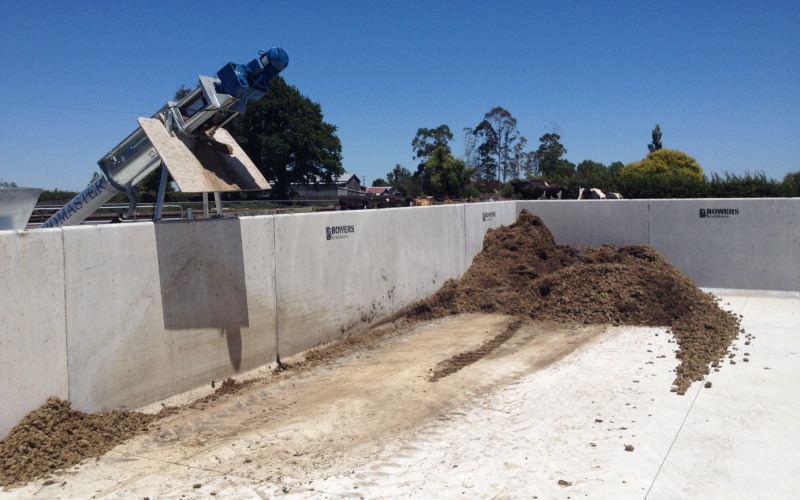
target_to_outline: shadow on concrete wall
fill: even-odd
[[[155,225],[155,230],[163,310],[164,326],[166,330],[217,329],[226,337],[232,367],[238,370],[241,366],[242,352],[241,327],[249,325],[244,259],[242,245],[241,225],[238,219],[185,222],[163,222]]]

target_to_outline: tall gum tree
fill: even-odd
[[[495,107],[485,114],[483,120],[473,129],[465,129],[471,132],[475,139],[475,143],[469,143],[476,158],[471,158],[470,162],[476,166],[479,180],[484,182],[505,181],[512,177],[517,166],[515,159],[522,159],[515,150],[515,144],[518,139],[517,122],[510,112],[501,107]]]
[[[453,140],[453,135],[448,125],[444,124],[432,129],[424,128],[419,128],[415,137],[412,141],[412,148],[415,153],[415,157],[424,161],[431,157],[435,150],[440,147],[445,147],[449,153],[450,149],[449,143]]]

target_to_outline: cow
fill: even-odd
[[[368,207],[369,201],[366,196],[347,196],[339,199],[339,210],[354,210],[365,209]]]
[[[581,200],[609,199],[623,199],[622,195],[616,192],[604,191],[600,189],[596,188],[587,189],[579,188],[579,192],[578,199]]]
[[[544,181],[538,180],[523,181],[518,179],[510,181],[515,193],[519,193],[523,198],[528,200],[535,199],[561,199],[568,191],[568,187],[553,184],[551,185]]]

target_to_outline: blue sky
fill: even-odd
[[[281,75],[322,107],[326,121],[338,127],[345,169],[371,182],[399,164],[415,170],[411,142],[418,128],[448,124],[456,137],[452,145],[455,155],[463,155],[463,127],[477,125],[492,107],[503,106],[518,120],[518,128],[535,150],[540,136],[557,126],[570,161],[631,162],[644,158],[654,124],[661,124],[664,147],[678,149],[696,157],[706,173],[760,171],[779,180],[788,172],[800,170],[800,2],[612,1],[311,1],[274,2],[252,1],[117,1],[93,2],[0,0],[0,63],[0,179],[23,186],[77,190],[83,188],[97,169],[97,161],[136,128],[136,116],[150,116],[168,100],[182,83],[193,89],[200,74],[212,75],[229,61],[244,63],[256,57],[258,50],[279,46],[289,53],[290,65]]]

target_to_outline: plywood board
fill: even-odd
[[[202,144],[187,144],[179,138],[170,135],[159,120],[150,118],[138,118],[140,125],[161,158],[181,192],[225,192],[251,190],[269,190],[270,186],[252,162],[228,132],[223,129],[218,129],[213,139],[231,147],[232,155]]]

